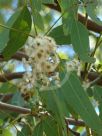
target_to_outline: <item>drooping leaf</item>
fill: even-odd
[[[89,16],[90,16],[92,20],[100,25],[102,25],[102,21],[98,18],[96,10],[98,9],[98,0],[91,2],[88,1],[90,0],[84,0],[84,2],[88,3],[86,7],[86,11]]]
[[[41,120],[34,129],[33,134],[32,136],[43,136],[43,133],[47,134],[45,135],[48,136],[53,136],[51,135],[55,136],[63,136],[61,135],[60,135],[59,130],[59,128],[57,122],[51,117],[46,117],[46,118]]]
[[[64,117],[66,114],[66,110],[68,109],[64,109],[65,107],[65,105],[62,100],[61,102],[60,99],[59,100],[57,94],[56,90],[52,90],[54,91],[49,91],[41,92],[40,94],[45,105],[46,105],[46,109],[52,114],[52,117],[53,115],[55,119],[58,123],[61,131],[63,131],[63,127],[64,128],[64,132],[65,136],[66,136],[66,127]]]
[[[0,34],[0,54],[6,46],[9,39],[9,35],[10,29],[4,28],[2,32]],[[21,10],[20,10],[16,12],[10,17],[10,18],[5,25],[6,26],[11,28],[14,23],[19,15],[21,14]]]
[[[11,30],[9,36],[9,40],[6,47],[4,49],[2,53],[5,58],[5,59],[9,59],[15,52],[23,46],[26,41],[28,37],[29,31],[30,33],[31,27],[31,16],[29,11],[27,7],[24,7],[21,12],[21,13],[16,20],[12,26],[12,28],[16,29],[16,31]],[[28,34],[24,34],[27,33],[28,33]]]
[[[67,110],[69,107],[73,107],[72,108],[77,114],[81,116],[81,117],[84,121],[84,122],[101,136],[102,132],[102,123],[95,111],[89,99],[87,94],[82,87],[80,82],[78,78],[74,72],[73,72],[66,81],[61,87],[62,88],[58,88],[58,90],[48,91],[50,92],[44,91],[46,92],[41,93],[42,96],[45,101],[47,107],[46,107],[49,112],[53,114],[52,115],[56,118],[57,122],[61,117],[62,120],[65,116],[66,115],[64,111],[65,111],[63,105],[62,107],[62,103],[65,103]],[[60,123],[62,121],[61,119]],[[55,94],[54,96],[52,95]],[[59,106],[60,104],[60,108]]]
[[[20,129],[22,130],[17,132],[17,136],[29,136],[31,133],[30,127],[29,127],[26,125],[24,125],[22,129]]]
[[[102,102],[102,87],[98,86],[94,86],[94,90],[93,88],[94,92],[94,96],[95,98],[98,102]]]
[[[41,6],[42,3],[42,0],[31,0],[31,5],[33,9],[31,10],[35,10],[39,12],[41,9],[42,4]]]
[[[61,25],[57,27],[52,30],[49,34],[49,36],[53,37],[55,39],[56,43],[60,45],[69,44],[71,43],[70,35],[65,35],[63,31],[63,26]]]
[[[38,12],[35,10],[33,10],[33,17],[34,23],[39,29],[44,30],[44,25],[42,17],[39,12]]]
[[[86,29],[84,25],[77,21],[73,20],[72,22],[71,35],[71,41],[74,49],[77,54],[78,54],[80,59],[86,62],[92,63],[93,61],[94,63],[94,59],[89,56],[90,51],[89,44],[88,30]]]
[[[99,111],[99,115],[102,121],[102,87],[98,86],[94,86],[93,91],[93,93],[94,97],[98,104]]]
[[[78,113],[88,126],[90,127],[94,130],[101,136],[102,132],[102,123],[98,116],[97,115],[89,99],[87,94],[82,87],[80,82],[75,73],[71,73],[70,77],[69,78],[65,84],[61,87],[61,92],[64,97],[66,102]]]
[[[72,21],[73,19],[77,19],[77,15],[78,5],[78,1],[76,0],[65,0],[61,1],[58,1],[61,8],[62,14],[63,14],[62,18],[63,26],[64,34],[67,35],[70,33],[72,25]]]
[[[34,129],[32,136],[43,136],[43,125],[42,120]]]
[[[56,136],[61,136],[59,133],[59,131],[58,124],[53,120],[49,117],[47,118],[43,121],[43,125],[44,131],[47,136],[53,136],[51,135]]]

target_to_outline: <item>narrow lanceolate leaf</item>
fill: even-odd
[[[22,129],[20,129],[22,130],[17,132],[17,136],[29,136],[31,133],[30,127],[29,127],[26,125],[24,125]]]
[[[95,98],[98,104],[99,113],[99,117],[101,118],[102,121],[102,87],[98,86],[94,86],[93,91],[94,98]]]
[[[67,109],[63,109],[65,108],[65,103],[62,102],[64,101],[60,101],[60,99],[58,97],[56,90],[52,90],[54,91],[45,91],[40,93],[42,100],[44,103],[45,105],[46,103],[46,109],[50,112],[53,117],[54,115],[54,118],[59,125],[61,132],[64,130],[64,132],[63,132],[65,135],[66,136],[66,127],[64,119],[64,117],[66,114],[65,113]]]
[[[73,20],[72,22],[71,35],[71,40],[73,47],[75,51],[79,56],[80,59],[86,62],[90,62],[88,63],[94,62],[94,59],[89,56],[90,51],[89,44],[89,38],[88,31],[84,25],[77,21]]]
[[[71,29],[72,23],[71,23],[73,19],[76,19],[77,17],[78,3],[78,1],[76,0],[64,0],[62,1],[58,1],[61,8],[62,13],[64,13],[62,17],[63,27],[64,34],[67,35],[69,34]]]
[[[44,120],[43,121],[43,128],[46,135],[47,136],[61,136],[59,133],[59,129],[58,125],[55,121],[55,120],[50,117],[48,117]]]
[[[12,28],[16,29],[17,31],[10,30],[9,39],[9,40],[6,47],[4,49],[2,53],[5,59],[9,59],[15,52],[23,46],[27,39],[30,31],[31,29],[31,16],[29,11],[27,7],[24,7],[21,12],[21,13],[16,20],[12,26]]]
[[[30,0],[32,5],[31,5],[33,9],[38,11],[38,13],[41,9],[42,4],[41,6],[42,3],[42,0]]]
[[[62,45],[67,44],[71,44],[71,42],[70,35],[65,35],[63,31],[63,26],[61,25],[57,27],[52,30],[49,34],[49,36],[53,37],[57,43],[57,44]]]
[[[43,136],[43,133],[47,134],[45,135],[47,136],[63,136],[61,135],[60,135],[59,130],[59,129],[58,125],[54,119],[51,118],[53,117],[45,117],[47,118],[40,120],[42,121],[38,123],[37,126],[36,125],[33,131],[33,135],[31,136]]]
[[[42,120],[34,129],[32,136],[43,136],[43,125]]]
[[[62,94],[66,102],[67,103],[78,113],[88,126],[92,128],[95,131],[101,136],[102,132],[102,123],[98,116],[97,115],[89,99],[87,94],[82,87],[80,82],[76,74],[75,73],[71,73],[70,77],[69,78],[65,84],[61,87],[59,91],[61,91]]]
[[[42,17],[38,11],[34,10],[33,10],[32,14],[33,12],[32,16],[33,14],[33,19],[34,23],[39,29],[44,30],[44,23]]]
[[[100,25],[102,25],[102,21],[98,18],[97,14],[97,10],[99,5],[99,1],[95,0],[97,1],[89,2],[89,0],[84,0],[84,2],[88,3],[86,7],[86,11],[89,16],[90,16],[92,20]],[[100,3],[101,3],[101,2],[100,1]]]
[[[8,41],[9,41],[9,35],[10,29],[4,28],[3,29],[3,30],[0,34],[0,54],[6,46]],[[10,18],[5,25],[6,26],[11,28],[13,24],[16,20],[19,15],[20,15],[21,11],[20,9],[19,11],[15,12]]]

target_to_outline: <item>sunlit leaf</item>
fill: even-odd
[[[90,16],[92,20],[100,25],[102,25],[102,21],[98,18],[96,10],[98,9],[98,1],[97,0],[92,2],[89,2],[89,0],[84,0],[84,2],[88,3],[86,7],[86,11],[89,16]]]
[[[3,30],[0,34],[0,54],[2,51],[6,46],[8,41],[9,41],[9,37],[10,29],[4,28],[3,29]],[[20,10],[16,12],[10,17],[10,18],[5,25],[6,26],[11,28],[14,23],[20,14],[21,12],[21,10]]]
[[[35,10],[33,10],[33,17],[34,23],[39,29],[44,30],[44,25],[42,17],[39,12],[38,12]]]
[[[78,1],[76,0],[65,0],[61,1],[58,1],[61,8],[61,10],[63,14],[62,18],[63,26],[64,34],[67,35],[70,33],[72,25],[72,21],[73,19],[77,19],[77,15],[78,5]]]
[[[88,63],[94,62],[94,59],[89,56],[90,51],[89,44],[88,30],[86,29],[84,25],[77,21],[73,20],[72,22],[71,37],[71,41],[74,49],[77,54],[79,55],[80,59],[86,62],[90,62]]]
[[[69,78],[65,84],[61,87],[61,92],[64,97],[66,102],[78,113],[88,126],[90,127],[94,130],[101,136],[100,134],[102,134],[102,123],[98,116],[97,115],[89,99],[87,94],[82,87],[80,82],[78,78],[75,73],[71,73],[70,77]]]
[[[42,2],[42,0],[31,0],[31,5],[33,9],[31,10],[35,9],[33,10],[37,10],[39,12],[41,9],[42,4],[41,6]]]
[[[20,14],[12,26],[14,29],[19,30],[17,31],[10,30],[12,31],[10,31],[9,40],[6,47],[3,51],[3,56],[6,58],[4,59],[9,59],[15,52],[23,46],[26,41],[28,37],[28,34],[30,33],[31,27],[31,16],[29,11],[27,7],[24,7],[22,10],[21,14]],[[25,33],[29,33],[27,34],[25,34]]]
[[[2,136],[13,136],[13,135],[10,130],[9,126],[8,128],[3,129]]]

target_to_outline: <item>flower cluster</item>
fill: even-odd
[[[52,83],[53,80],[54,82],[54,83],[58,84],[60,80],[59,75],[59,71],[58,73],[57,69],[59,62],[59,58],[56,52],[57,46],[55,42],[51,37],[43,36],[37,36],[35,39],[31,38],[30,38],[25,46],[25,52],[29,57],[29,59],[27,61],[24,57],[22,60],[26,71],[23,77],[23,81],[20,85],[22,91],[29,90],[30,90],[35,87],[41,87],[39,88],[49,87]]]

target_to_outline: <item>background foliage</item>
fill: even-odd
[[[0,135],[3,136],[80,136],[102,136],[102,68],[102,62],[101,64],[102,57],[101,53],[102,49],[101,45],[102,43],[102,38],[101,34],[102,30],[102,0],[54,0],[0,0]],[[18,88],[18,84],[23,80],[22,78],[25,70],[22,64],[22,58],[28,59],[29,56],[26,55],[24,51],[24,46],[29,36],[30,37],[34,38],[41,33],[44,36],[50,36],[54,38],[56,42],[59,47],[57,52],[59,56],[60,60],[60,76],[62,80],[67,74],[68,77],[64,84],[61,85],[61,87],[46,91],[41,91],[37,88],[27,92],[23,92]],[[70,63],[72,69],[67,73],[65,67],[65,63]],[[78,63],[77,68],[73,60],[77,60]]]

